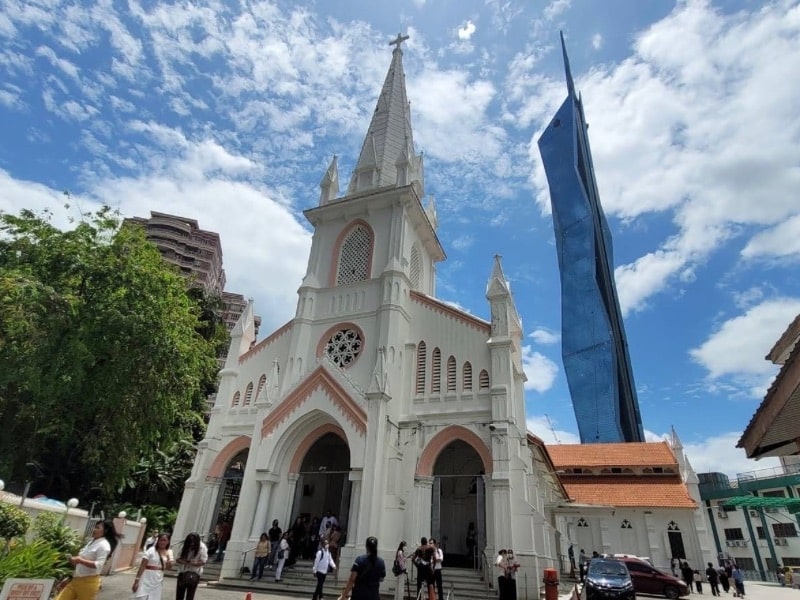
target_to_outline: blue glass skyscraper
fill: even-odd
[[[611,442],[643,442],[644,436],[627,344],[613,273],[613,255],[611,234],[599,200],[581,98],[576,96],[563,36],[561,40],[569,95],[539,139],[538,143],[549,186],[561,282],[562,308],[562,357],[582,443]]]

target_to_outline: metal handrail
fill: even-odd
[[[244,569],[246,564],[246,558],[248,553],[257,549],[257,546],[256,546],[242,552],[242,565],[240,569],[240,576],[244,573]]]
[[[482,578],[485,584],[487,599],[493,586],[492,587],[493,580],[492,582],[491,568],[489,560],[485,549],[481,552],[482,558]]]

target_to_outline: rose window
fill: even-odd
[[[363,346],[363,342],[358,331],[351,329],[346,329],[334,333],[327,343],[325,349],[325,353],[338,367],[346,367],[352,364],[357,358],[361,351]]]

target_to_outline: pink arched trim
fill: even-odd
[[[297,448],[290,464],[289,473],[298,473],[303,460],[313,444],[326,434],[331,433],[335,434],[347,444],[347,438],[345,433],[342,428],[335,424],[329,423],[319,427],[306,436]]]
[[[373,229],[367,222],[362,219],[355,219],[342,229],[333,246],[331,270],[329,280],[329,287],[333,287],[337,286],[338,269],[341,261],[341,246],[346,238],[357,226],[361,225],[369,232],[370,238],[370,244],[368,262],[367,279],[371,279],[372,267],[372,261],[374,253],[375,237]]]
[[[444,448],[453,441],[463,441],[473,448],[478,454],[483,464],[484,473],[488,474],[492,472],[492,459],[490,450],[482,439],[472,431],[462,426],[452,425],[437,433],[426,446],[419,460],[416,475],[428,477],[433,476],[433,469],[437,458]]]
[[[216,457],[208,472],[208,477],[218,478],[223,476],[227,468],[230,461],[241,451],[250,447],[251,443],[251,438],[247,436],[240,436],[229,443]]]
[[[354,401],[339,383],[326,370],[323,366],[319,366],[270,413],[263,419],[261,431],[262,439],[270,434],[298,408],[306,400],[310,397],[313,391],[319,387],[327,391],[333,403],[341,412],[345,418],[349,422],[362,434],[366,432],[366,425],[367,415],[365,410]]]

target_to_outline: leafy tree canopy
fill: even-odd
[[[187,293],[186,281],[162,259],[156,247],[147,241],[140,227],[119,225],[119,219],[109,208],[84,216],[74,229],[64,231],[50,224],[50,213],[39,214],[26,210],[17,215],[0,213],[0,432],[0,474],[8,481],[32,481],[31,492],[60,498],[79,497],[82,501],[109,498],[143,467],[142,462],[172,448],[183,448],[182,442],[202,434],[205,395],[213,385],[217,371],[218,327],[203,322],[203,307]]]

